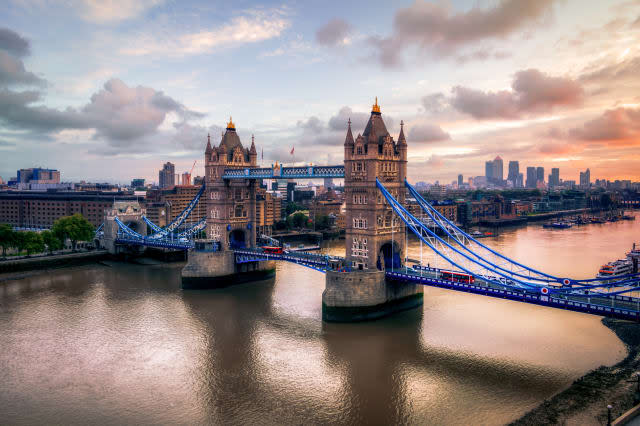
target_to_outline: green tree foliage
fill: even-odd
[[[290,202],[286,205],[285,210],[287,216],[288,216],[297,211],[303,210],[307,210],[306,209],[305,207],[294,202]]]
[[[285,220],[281,220],[277,222],[276,221],[275,226],[274,224],[276,230],[283,230],[287,228],[287,223]]]
[[[76,214],[59,218],[54,224],[52,230],[55,235],[62,241],[65,241],[67,238],[71,241],[73,250],[75,251],[77,242],[80,241],[90,241],[94,236],[95,231],[93,226],[80,214],[76,213]]]
[[[27,232],[21,232],[22,236],[22,249],[26,251],[28,256],[34,253],[40,253],[44,251],[44,245],[43,238],[40,234],[36,232],[29,231]]]
[[[292,220],[292,223],[295,228],[301,228],[305,227],[308,223],[309,218],[308,217],[308,216],[303,213],[296,213],[291,216]]]
[[[316,215],[315,220],[315,226],[316,230],[324,230],[329,229],[330,225],[329,224],[329,216],[325,215]]]
[[[42,237],[43,243],[46,245],[47,249],[50,253],[55,250],[60,250],[63,246],[62,242],[52,231],[46,230],[40,234]]]
[[[0,247],[2,247],[3,257],[6,256],[6,249],[8,248],[15,247],[16,237],[16,231],[14,231],[12,226],[8,224],[0,224]]]

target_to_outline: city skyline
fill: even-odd
[[[208,132],[216,143],[229,115],[234,115],[240,137],[247,141],[255,133],[257,148],[264,151],[263,165],[294,159],[288,154],[295,145],[295,160],[324,164],[341,163],[343,138],[348,117],[352,119],[354,134],[362,131],[372,100],[377,95],[390,132],[396,134],[403,119],[411,152],[408,173],[410,180],[453,181],[461,171],[466,176],[483,175],[482,161],[497,154],[548,169],[561,167],[563,175],[578,180],[579,172],[588,168],[598,178],[640,180],[635,164],[640,140],[640,115],[637,74],[640,52],[635,42],[640,31],[640,3],[626,0],[608,3],[568,1],[451,2],[448,6],[427,2],[339,4],[331,2],[320,8],[278,4],[260,5],[247,2],[214,8],[191,2],[179,5],[161,1],[120,2],[113,11],[83,0],[68,9],[46,2],[8,2],[0,11],[6,27],[0,30],[0,132],[0,147],[4,160],[0,165],[0,176],[7,181],[16,169],[50,165],[62,171],[64,180],[128,182],[135,176],[155,181],[159,163],[172,162],[180,174],[190,169],[194,159],[200,160]],[[199,160],[193,176],[205,174]],[[35,10],[52,18],[41,23]]]

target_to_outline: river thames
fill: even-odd
[[[213,291],[184,291],[180,289],[180,264],[143,266],[116,262],[50,271],[0,283],[0,416],[3,424],[322,424],[502,424],[516,419],[596,366],[615,364],[627,354],[621,341],[594,316],[427,287],[423,307],[373,322],[350,324],[327,324],[320,321],[324,274],[292,264],[278,263],[276,278]],[[553,274],[580,278],[593,277],[601,264],[623,256],[640,237],[640,220],[553,230],[544,229],[538,224],[507,230],[483,242],[527,264]],[[341,240],[326,249],[333,254],[344,254]],[[420,245],[411,243],[408,256],[419,257]]]

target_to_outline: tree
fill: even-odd
[[[28,232],[24,232],[20,231],[15,233],[14,242],[13,248],[14,247],[17,251],[19,255],[22,252],[26,249],[27,240],[26,236]]]
[[[298,213],[293,214],[292,217],[293,226],[297,228],[301,228],[305,226],[308,222],[308,216],[303,213],[298,212]]]
[[[315,220],[315,226],[317,230],[324,230],[329,228],[329,216],[325,215],[316,215]]]
[[[0,224],[0,245],[2,248],[4,258],[6,255],[6,249],[15,246],[16,233],[11,225],[2,223],[4,224]]]
[[[95,231],[93,226],[80,214],[76,212],[76,214],[59,218],[54,224],[52,228],[53,233],[62,241],[69,239],[72,244],[72,249],[76,251],[76,245],[78,241],[89,241],[94,237]]]
[[[41,234],[43,242],[46,246],[49,253],[55,250],[60,250],[63,245],[61,240],[51,231],[45,229]]]
[[[41,253],[44,249],[44,244],[42,236],[36,232],[29,231],[24,233],[22,244],[23,244],[23,249],[26,250],[28,256],[34,253]]]
[[[288,216],[297,211],[304,210],[305,210],[305,207],[294,202],[290,202],[286,205],[285,210],[285,214]]]

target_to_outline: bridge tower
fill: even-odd
[[[253,137],[250,149],[244,148],[236,131],[235,125],[230,118],[225,131],[218,147],[212,147],[209,135],[205,152],[206,194],[207,216],[207,237],[220,243],[222,250],[249,247],[255,247],[256,241],[255,217],[256,201],[256,190],[257,180],[251,179],[222,180],[224,169],[243,169],[257,166],[257,153]]]
[[[352,321],[373,319],[398,311],[422,305],[423,290],[421,286],[409,284],[396,284],[385,279],[385,270],[400,268],[405,254],[405,224],[394,215],[393,211],[377,188],[376,179],[380,180],[394,197],[403,204],[405,197],[404,183],[407,167],[407,143],[402,122],[397,142],[389,133],[382,118],[381,110],[376,98],[367,124],[363,132],[354,139],[349,119],[344,146],[346,220],[346,271],[327,272],[325,291],[323,293],[323,319],[329,321]]]
[[[205,195],[207,212],[206,227],[207,240],[196,241],[195,249],[189,252],[188,262],[182,271],[182,288],[215,288],[248,281],[263,279],[275,275],[275,261],[263,261],[236,265],[234,249],[256,247],[256,179],[243,179],[223,180],[224,169],[240,169],[255,168],[257,164],[257,152],[253,137],[250,148],[244,148],[236,131],[235,123],[230,119],[218,146],[214,148],[208,135],[205,153]],[[214,251],[212,242],[218,243],[219,249]]]
[[[353,269],[372,269],[383,270],[401,266],[405,245],[405,233],[404,222],[393,216],[393,211],[377,188],[376,177],[380,180],[396,199],[404,204],[405,194],[404,182],[407,166],[407,144],[402,123],[397,143],[387,130],[376,98],[368,122],[362,135],[358,134],[354,141],[349,120],[344,146],[346,218],[346,260]]]

